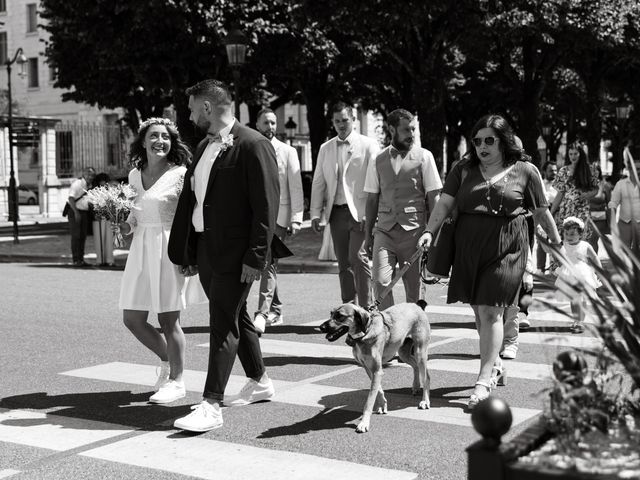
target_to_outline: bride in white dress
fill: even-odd
[[[186,392],[182,377],[185,357],[185,337],[179,322],[180,312],[189,303],[202,303],[207,300],[197,277],[185,277],[168,258],[167,247],[172,223],[186,170],[185,164],[190,161],[191,155],[186,145],[181,141],[176,127],[170,120],[162,118],[151,118],[142,123],[130,150],[130,162],[135,168],[129,172],[129,183],[136,191],[135,205],[128,219],[120,225],[123,233],[134,233],[121,284],[119,306],[123,311],[123,322],[139,341],[157,355],[161,361],[160,373],[155,386],[156,393],[148,400],[153,403],[168,403],[185,396]],[[164,337],[148,322],[148,312],[156,312]]]

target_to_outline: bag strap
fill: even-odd
[[[462,168],[461,175],[461,179],[458,190],[456,193],[455,199],[453,207],[449,216],[454,221],[456,220],[459,213],[459,211],[457,207],[457,199],[460,189],[460,188],[463,184],[467,176],[468,172],[467,168]]]

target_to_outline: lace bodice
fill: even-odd
[[[182,190],[186,168],[182,166],[175,166],[166,172],[146,191],[143,186],[140,169],[132,169],[129,174],[129,183],[137,193],[134,201],[135,205],[127,221],[134,227],[145,225],[157,225],[162,224],[163,228],[170,229],[172,224],[180,194]]]

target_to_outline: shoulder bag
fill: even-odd
[[[456,223],[459,212],[456,201],[450,215],[446,218],[437,232],[429,248],[427,256],[426,266],[428,273],[432,276],[442,278],[448,278],[454,261],[455,247],[455,235]],[[467,175],[466,167],[461,173],[461,179],[459,191]]]

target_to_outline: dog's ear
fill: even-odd
[[[427,303],[424,299],[420,299],[416,301],[416,303],[420,308],[424,310],[428,304]]]
[[[367,333],[370,321],[370,314],[365,310],[356,306],[354,309],[354,322],[357,329],[362,332]]]

